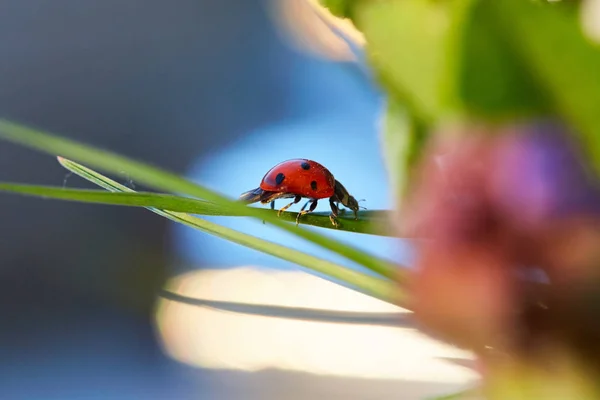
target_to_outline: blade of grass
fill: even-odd
[[[153,207],[165,210],[181,212],[192,214],[219,216],[248,216],[247,212],[243,213],[221,205],[197,199],[165,194],[146,192],[124,193],[113,193],[99,190],[70,189],[59,187],[0,182],[0,191],[38,197],[99,204],[141,207]],[[347,231],[356,233],[380,235],[382,233],[373,228],[377,221],[383,221],[390,216],[388,210],[371,210],[364,213],[360,220],[345,220]],[[329,213],[321,212],[316,212],[305,216],[301,222],[305,225],[310,225],[330,229],[335,229],[329,219]],[[294,222],[298,213],[294,212],[284,212],[280,218],[288,222]],[[258,209],[263,215],[273,215],[276,211],[265,209]],[[384,236],[393,236],[389,232]]]
[[[253,249],[300,265],[335,279],[340,280],[357,289],[376,298],[401,306],[406,303],[403,295],[396,285],[385,279],[370,276],[350,269],[320,258],[265,240],[183,213],[162,210],[150,207],[144,207],[155,213],[174,221]],[[109,191],[135,193],[133,190],[90,169],[72,161],[59,157],[60,163],[70,171]]]
[[[93,148],[72,140],[59,137],[40,131],[4,120],[0,120],[0,138],[16,143],[47,153],[71,158],[99,169],[118,174],[126,170],[128,176],[142,184],[173,193],[182,193],[227,206],[240,211],[246,209],[251,217],[266,221],[291,233],[341,255],[383,276],[401,281],[406,281],[406,272],[398,266],[377,256],[365,252],[355,247],[316,232],[300,227],[293,226],[276,217],[262,214],[254,208],[246,206],[179,176],[149,165],[103,150]]]
[[[34,196],[48,199],[65,200],[77,202],[122,206],[155,207],[166,210],[208,215],[228,215],[227,208],[212,203],[197,199],[193,199],[172,195],[147,192],[121,193],[106,192],[105,190],[89,189],[69,189],[60,187],[52,186],[21,184],[5,182],[0,182],[0,191],[29,196]]]
[[[379,299],[402,307],[406,306],[407,301],[399,288],[388,280],[374,277],[361,273],[320,258],[268,241],[186,214],[149,208],[152,211],[171,220],[250,248],[297,264],[323,274],[335,279],[340,280],[364,293]]]

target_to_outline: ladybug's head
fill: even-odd
[[[358,202],[353,196],[349,195],[348,194],[347,201],[344,203],[343,201],[342,203],[344,206],[354,211],[355,216],[357,216],[357,213],[359,209],[359,205]]]
[[[339,202],[344,206],[350,209],[354,212],[355,217],[357,218],[357,214],[360,207],[357,200],[351,195],[349,193],[345,188],[340,182],[336,180],[335,183],[335,190],[334,195]]]

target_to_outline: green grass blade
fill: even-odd
[[[274,216],[265,215],[253,207],[247,207],[241,203],[228,198],[179,176],[149,165],[103,150],[98,149],[67,139],[59,137],[4,120],[0,120],[0,138],[32,148],[46,153],[68,157],[96,168],[117,174],[126,171],[129,177],[142,184],[173,193],[182,193],[227,206],[240,211],[246,209],[249,216],[263,220],[302,238],[339,254],[383,276],[395,279],[404,280],[406,273],[399,266],[381,258],[363,251],[355,247],[316,232],[289,224]]]
[[[70,189],[59,187],[38,185],[20,184],[5,182],[0,182],[0,191],[30,196],[34,196],[49,199],[65,200],[79,202],[112,205],[144,207],[154,207],[168,210],[175,211],[206,215],[230,215],[225,207],[201,200],[182,197],[178,196],[146,192],[124,193],[113,193],[95,189],[90,190],[84,189]]]
[[[369,276],[334,263],[302,252],[231,229],[187,214],[160,210],[149,208],[153,212],[172,220],[241,245],[305,267],[328,276],[331,278],[340,280],[351,286],[356,288],[363,292],[381,300],[402,306],[406,305],[406,300],[398,287],[388,280]]]
[[[401,292],[393,283],[388,280],[370,276],[308,254],[225,227],[212,222],[183,213],[162,210],[150,207],[145,207],[151,211],[176,222],[180,223],[258,251],[292,262],[346,283],[369,295],[385,301],[400,305],[405,303],[404,299],[400,296]],[[62,165],[70,171],[92,182],[109,191],[135,193],[132,189],[120,184],[115,181],[79,164],[63,158],[59,158]]]
[[[217,216],[248,216],[248,213],[241,213],[228,207],[202,200],[166,194],[146,192],[124,193],[113,193],[100,190],[69,189],[60,187],[22,184],[0,182],[0,191],[25,195],[34,196],[50,199],[56,199],[88,203],[140,207],[152,207],[172,211],[182,212],[193,214]],[[365,213],[360,220],[348,220],[346,230],[355,233],[382,235],[377,230],[373,229],[373,225],[390,218],[388,210],[372,210]],[[328,217],[329,213],[317,212],[306,216],[302,221],[304,225],[310,225],[330,229],[334,229]],[[294,212],[284,212],[280,218],[288,222],[294,222],[298,213]],[[257,209],[261,213],[271,217],[276,211],[265,209]],[[390,232],[385,236],[392,236]]]

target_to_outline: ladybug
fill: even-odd
[[[334,178],[333,174],[322,165],[314,161],[306,159],[292,159],[280,163],[273,167],[264,176],[258,188],[240,194],[240,200],[250,204],[259,201],[263,204],[270,203],[273,210],[275,199],[293,198],[293,201],[278,211],[278,216],[284,211],[304,198],[309,199],[302,208],[296,219],[297,226],[301,216],[314,211],[317,205],[318,200],[328,198],[332,212],[329,217],[335,227],[339,226],[337,219],[339,211],[338,204],[340,203],[354,212],[355,219],[357,219],[359,207],[357,200],[351,196],[342,184]],[[309,204],[309,209],[305,210]]]

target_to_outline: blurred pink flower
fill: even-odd
[[[589,290],[589,281],[599,282],[600,260],[600,194],[595,176],[588,169],[583,156],[565,129],[556,123],[541,123],[495,128],[468,128],[441,132],[426,153],[403,212],[404,229],[427,238],[421,245],[412,284],[412,306],[424,329],[432,334],[457,345],[482,353],[489,346],[507,351],[522,350],[541,336],[551,337],[560,330],[564,331],[563,322],[567,319],[576,332],[588,322],[583,319],[572,321],[572,306],[582,310],[580,294]],[[531,278],[534,268],[543,273],[550,283]]]

